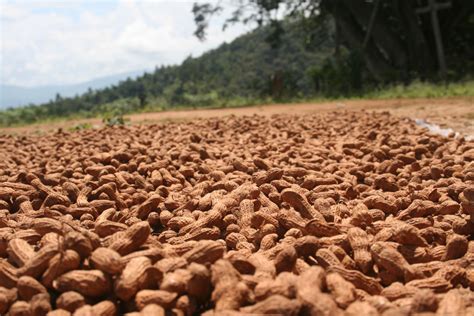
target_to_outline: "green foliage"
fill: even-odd
[[[189,57],[179,65],[158,67],[153,71],[133,80],[129,78],[115,85],[99,90],[90,90],[83,95],[67,98],[58,95],[47,103],[0,111],[0,126],[9,126],[69,118],[79,118],[102,117],[107,124],[114,125],[125,124],[124,116],[129,113],[157,111],[180,108],[233,107],[275,102],[287,102],[325,98],[345,98],[360,97],[379,98],[402,97],[437,97],[474,95],[473,81],[445,84],[440,84],[417,81],[410,85],[407,79],[402,85],[395,74],[386,73],[387,82],[376,82],[365,66],[364,54],[353,49],[349,50],[342,47],[335,54],[334,23],[328,18],[302,20],[305,23],[297,23],[301,18],[296,10],[294,15],[281,24],[270,24],[238,38],[196,58]],[[450,80],[459,80],[460,72],[454,71],[448,75]],[[473,62],[463,62],[465,69],[473,69]],[[212,13],[212,7],[204,7],[205,11]],[[414,72],[408,77],[416,77],[418,73]]]
[[[379,1],[345,0],[241,0],[236,2],[224,23],[224,27],[229,23],[242,23],[255,22],[259,25],[266,25],[274,31],[267,37],[273,44],[278,45],[283,29],[281,25],[289,20],[297,24],[315,25],[314,29],[324,30],[324,21],[333,20],[337,26],[336,42],[352,51],[358,51],[362,57],[363,64],[373,80],[383,83],[398,81],[408,82],[417,78],[444,79],[458,80],[473,73],[474,17],[474,1],[450,0],[449,10],[438,9],[437,15],[440,27],[440,35],[436,32],[429,14],[419,14],[419,9],[427,4],[426,1]],[[197,29],[195,33],[199,39],[204,36],[213,16],[224,12],[224,4],[220,1],[209,1],[209,3],[200,1],[193,9]],[[437,43],[442,37],[446,67],[437,58]],[[454,70],[448,75],[449,70]],[[310,34],[307,38],[313,38]]]
[[[180,66],[163,66],[134,80],[129,78],[114,86],[95,91],[90,89],[87,93],[71,98],[64,98],[59,95],[48,103],[37,106],[32,105],[0,112],[0,125],[7,126],[32,123],[57,118],[84,117],[102,117],[106,120],[135,112],[153,111],[177,108],[240,106],[252,104],[265,99],[285,100],[297,97],[310,96],[315,93],[313,82],[307,71],[312,65],[319,64],[332,53],[332,39],[328,33],[321,34],[316,32],[312,37],[319,37],[318,47],[309,49],[307,38],[311,31],[302,32],[300,27],[287,22],[285,32],[280,36],[281,44],[275,48],[265,40],[274,32],[270,27],[262,27],[227,44],[223,45],[196,58],[188,57]]]
[[[119,99],[115,101],[99,105],[91,111],[98,116],[111,117],[116,116],[120,116],[125,114],[139,111],[142,107],[140,100],[137,98],[126,98],[122,99]]]
[[[114,116],[110,116],[106,115],[108,116],[104,116],[103,121],[104,124],[110,127],[115,126],[121,126],[125,125],[125,120],[123,116],[121,115]]]
[[[69,128],[69,131],[78,131],[92,129],[93,127],[91,123],[85,122],[87,123],[82,123],[78,124],[73,127]]]
[[[215,90],[211,92],[202,94],[196,94],[184,93],[183,98],[182,100],[184,104],[188,105],[194,108],[219,105],[220,100],[218,94]]]
[[[321,96],[328,97],[328,98],[353,96],[355,94],[361,93],[364,79],[363,62],[361,56],[356,52],[349,52],[345,51],[338,57],[331,57],[325,60],[321,66],[317,66],[310,68],[309,73],[313,80],[315,85],[315,88]],[[367,77],[365,80],[366,84],[370,81]]]
[[[375,89],[365,92],[362,96],[366,98],[381,99],[406,98],[432,98],[455,97],[463,96],[474,97],[474,80],[469,80],[452,83],[441,83],[437,84],[428,82],[424,82],[417,80],[408,85],[396,84]]]
[[[122,99],[99,106],[95,111],[98,114],[102,116],[102,122],[109,126],[125,125],[126,120],[124,118],[124,114],[134,112],[136,112],[143,107],[142,102],[138,97],[136,98],[126,99]]]

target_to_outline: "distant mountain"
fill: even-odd
[[[0,109],[5,109],[11,107],[16,107],[26,105],[31,103],[35,104],[39,104],[47,102],[54,98],[58,92],[63,97],[71,97],[85,93],[90,88],[95,90],[118,84],[120,81],[125,80],[129,77],[132,79],[144,74],[144,70],[117,74],[99,78],[89,81],[83,83],[67,85],[52,85],[32,87],[24,87],[12,85],[0,84]]]

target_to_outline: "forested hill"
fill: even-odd
[[[138,111],[161,109],[182,106],[191,106],[195,107],[208,106],[244,105],[266,97],[279,98],[309,95],[314,91],[313,73],[334,50],[330,33],[330,26],[319,27],[315,32],[302,31],[301,26],[294,25],[286,28],[280,37],[276,46],[272,36],[276,33],[269,27],[263,27],[253,31],[196,58],[189,57],[181,65],[157,67],[153,73],[147,73],[136,79],[128,79],[116,85],[95,91],[91,90],[83,95],[72,98],[64,98],[58,95],[55,99],[45,104],[12,109],[0,113],[0,124],[7,125],[22,123],[29,123],[50,118],[76,116],[85,117],[107,115],[117,115]]]

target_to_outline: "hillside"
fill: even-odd
[[[1,113],[0,124],[4,126],[26,123],[31,123],[42,120],[61,117],[88,117],[121,114],[139,111],[156,110],[181,106],[214,106],[243,105],[265,97],[281,98],[298,95],[311,95],[314,85],[310,70],[320,65],[332,51],[332,45],[328,27],[320,28],[314,33],[298,29],[302,26],[290,26],[282,34],[278,45],[272,45],[268,39],[274,32],[268,27],[261,28],[240,37],[230,43],[226,43],[196,58],[189,57],[180,65],[157,67],[155,71],[136,78],[122,81],[117,85],[89,92],[73,98],[59,98],[44,104],[7,110]]]

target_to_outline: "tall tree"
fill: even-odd
[[[237,7],[233,13],[226,21],[224,26],[234,23],[255,21],[259,24],[277,24],[290,17],[298,21],[310,20],[321,21],[330,18],[334,20],[343,45],[352,51],[357,51],[362,57],[372,77],[379,81],[405,80],[412,76],[423,77],[433,77],[440,68],[444,68],[443,62],[437,56],[436,52],[441,49],[446,52],[447,67],[463,73],[462,62],[472,60],[474,52],[465,47],[474,47],[474,35],[470,35],[465,31],[474,31],[474,1],[456,0],[421,0],[417,1],[405,0],[245,0],[235,1]],[[193,11],[197,28],[195,34],[201,39],[205,38],[210,19],[214,15],[223,13],[220,2],[216,4],[204,3],[194,3]],[[420,16],[416,11],[430,3],[446,9],[436,15],[440,27],[433,32],[434,23],[428,17]],[[443,47],[440,47],[439,37],[444,38]]]

